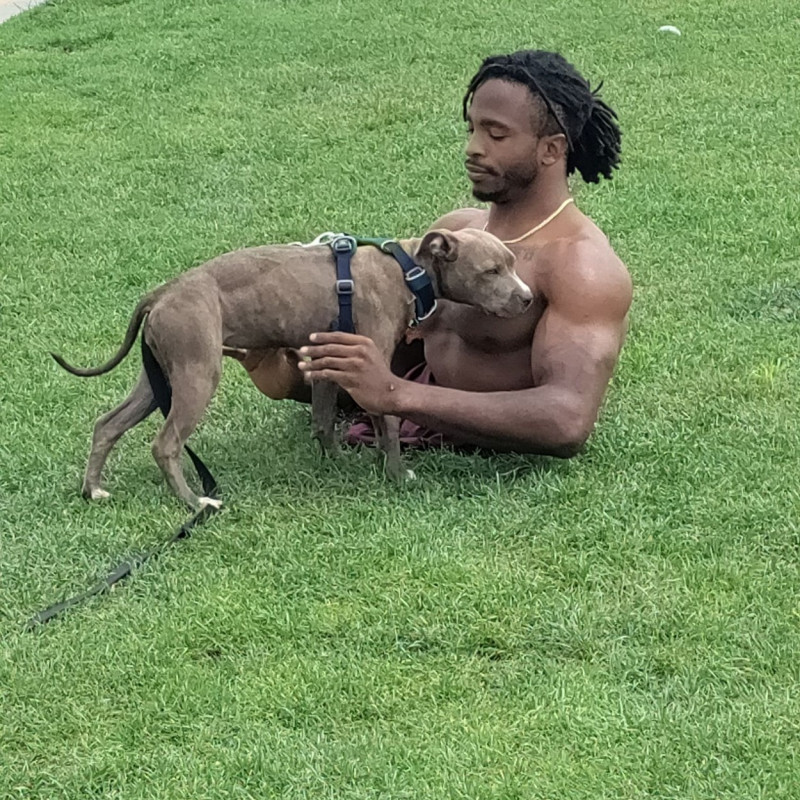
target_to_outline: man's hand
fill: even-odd
[[[298,365],[308,383],[318,378],[333,381],[350,394],[354,401],[368,413],[379,414],[394,414],[396,405],[396,390],[402,381],[392,374],[389,366],[372,339],[360,335],[337,332],[321,332],[310,335],[311,345],[299,349],[301,360]]]

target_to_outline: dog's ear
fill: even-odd
[[[423,238],[417,251],[417,260],[431,260],[429,261],[442,260],[450,262],[457,260],[458,255],[458,239],[449,231],[442,229],[428,232]]]

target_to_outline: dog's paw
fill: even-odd
[[[208,506],[210,506],[216,509],[220,509],[222,506],[222,501],[218,499],[211,498],[211,497],[204,496],[199,498],[199,506],[200,510]]]
[[[416,480],[416,475],[414,471],[410,469],[406,469],[405,472],[405,480],[408,481],[412,481]]]
[[[106,499],[111,496],[109,492],[99,487],[94,487],[90,492],[86,498],[95,501]]]

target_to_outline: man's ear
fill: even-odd
[[[430,231],[426,234],[418,247],[416,255],[418,260],[425,260],[429,261],[442,260],[451,262],[456,260],[458,256],[458,240],[452,233],[443,229]]]
[[[540,159],[542,164],[546,166],[552,165],[562,159],[566,160],[568,147],[566,136],[562,133],[541,137],[539,145]]]

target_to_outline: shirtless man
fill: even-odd
[[[577,208],[569,194],[567,177],[577,169],[587,182],[610,177],[619,160],[620,135],[613,111],[590,90],[588,82],[560,55],[536,50],[487,58],[471,82],[463,103],[469,133],[465,162],[475,198],[491,203],[488,210],[469,208],[451,212],[437,221],[432,228],[485,228],[503,240],[517,256],[517,272],[534,292],[534,304],[521,318],[495,319],[476,309],[444,301],[436,315],[414,332],[424,343],[424,355],[435,385],[397,378],[367,337],[333,332],[317,333],[300,353],[312,360],[298,363],[306,381],[321,378],[334,381],[368,412],[396,415],[443,434],[446,440],[492,449],[570,457],[579,452],[592,431],[625,337],[632,292],[630,275],[598,227]],[[249,373],[259,386],[258,366]]]

